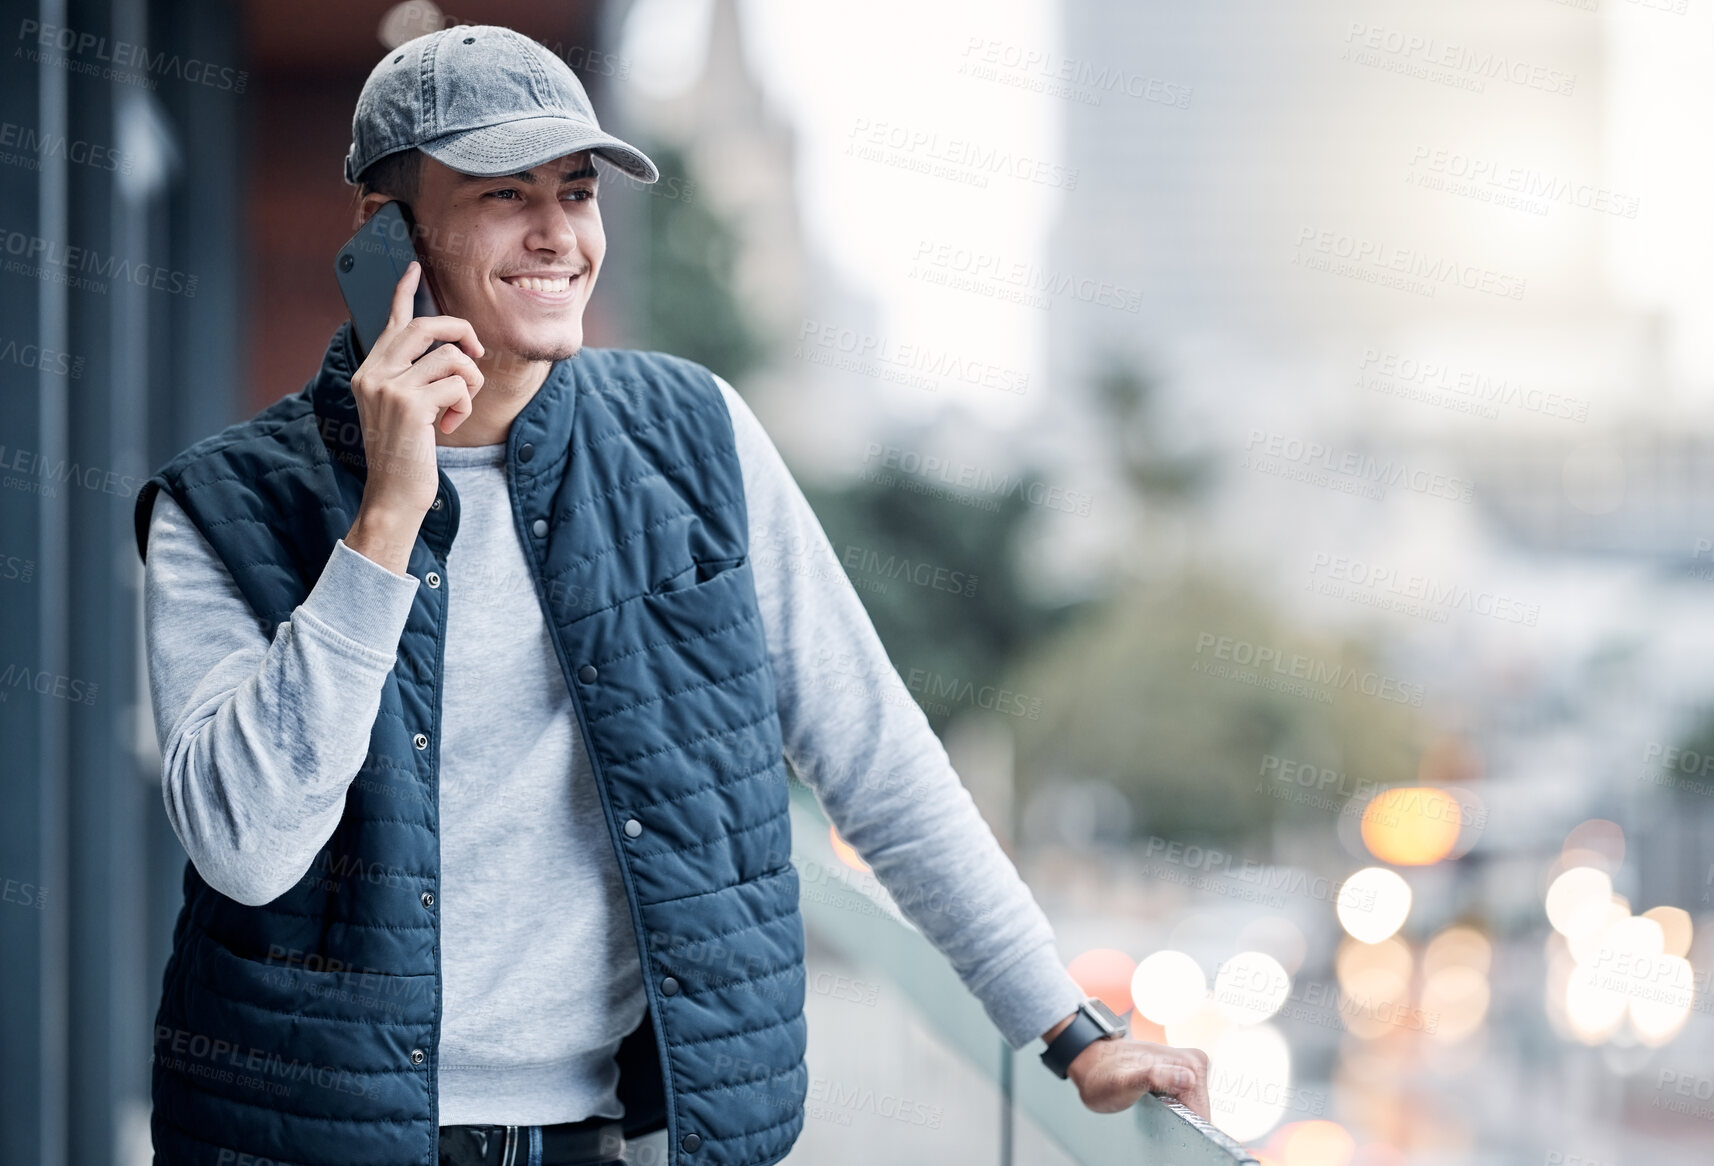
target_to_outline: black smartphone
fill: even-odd
[[[364,359],[386,327],[398,283],[413,260],[421,261],[414,246],[415,224],[406,205],[394,199],[381,206],[340,250],[335,261],[336,277],[351,318],[360,361]],[[441,315],[426,262],[414,297],[413,316]]]

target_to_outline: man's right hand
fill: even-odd
[[[413,317],[413,300],[421,274],[421,263],[412,261],[396,287],[388,323],[351,381],[365,446],[367,479],[358,514],[345,540],[349,547],[396,573],[404,575],[420,526],[439,489],[435,431],[451,433],[470,416],[473,398],[485,380],[475,361],[484,351],[469,321],[453,316]],[[436,341],[447,342],[429,353]]]

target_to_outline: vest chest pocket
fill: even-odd
[[[747,554],[735,557],[692,562],[689,566],[651,588],[649,594],[656,595],[693,588],[713,582],[723,575],[738,569],[747,563]]]

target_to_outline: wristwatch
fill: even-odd
[[[1070,1024],[1050,1043],[1041,1055],[1042,1062],[1061,1079],[1067,1078],[1069,1065],[1088,1045],[1098,1040],[1113,1040],[1126,1035],[1127,1029],[1126,1022],[1099,999],[1091,997],[1081,1002]]]

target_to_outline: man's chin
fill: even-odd
[[[576,356],[582,346],[582,331],[580,326],[551,336],[530,336],[518,337],[510,346],[516,360],[526,362],[555,362]]]
[[[581,341],[570,341],[542,347],[525,347],[518,350],[517,354],[519,359],[530,362],[537,361],[556,362],[574,357],[581,349]]]

